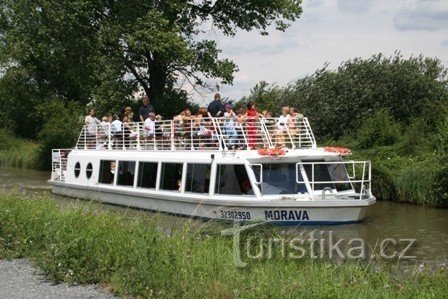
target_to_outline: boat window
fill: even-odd
[[[187,164],[187,173],[185,190],[186,192],[207,193],[209,192],[209,184],[210,180],[211,164]]]
[[[116,162],[111,160],[101,160],[100,163],[99,178],[98,182],[100,183],[107,184],[113,184],[116,167]]]
[[[86,175],[88,179],[90,179],[92,175],[93,169],[92,163],[88,163],[86,169]]]
[[[160,189],[167,190],[180,190],[181,186],[182,172],[183,164],[181,163],[162,163],[161,176],[161,182]]]
[[[252,188],[245,166],[240,164],[238,165],[233,165],[217,164],[217,174],[215,188],[215,193],[219,194],[238,195],[254,195]]]
[[[138,187],[147,188],[156,188],[156,184],[157,174],[158,163],[154,162],[140,162],[139,167],[139,173],[137,185]]]
[[[126,186],[133,186],[134,183],[135,169],[136,162],[132,161],[119,161],[118,166],[118,178],[117,185]]]
[[[329,164],[314,164],[314,190],[323,190],[323,189],[328,187],[335,190],[335,186],[332,182],[331,184],[332,179],[329,170]],[[312,175],[313,169],[313,165],[311,164],[304,164],[304,167],[309,181],[312,187],[313,173]],[[321,161],[311,161],[314,162],[324,162],[323,160]],[[321,182],[328,182],[326,183],[319,183]]]
[[[327,164],[330,175],[333,182],[340,182],[338,183],[334,183],[335,187],[336,187],[337,191],[342,191],[354,189],[350,182],[347,169],[346,164],[339,163],[337,164]]]
[[[305,183],[298,184],[296,181],[296,164],[294,163],[287,164],[283,163],[274,163],[270,164],[264,163],[262,166],[262,176],[261,191],[263,195],[290,194],[307,193],[307,189]],[[256,177],[260,178],[259,172],[259,168],[253,167]],[[302,175],[299,171],[297,181],[303,181]]]
[[[76,178],[78,178],[81,170],[81,167],[79,162],[78,161],[75,165],[74,170],[74,174]]]

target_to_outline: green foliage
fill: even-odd
[[[283,88],[278,86],[277,84],[270,85],[266,82],[262,81],[253,88],[249,97],[243,98],[240,104],[242,106],[243,102],[245,103],[249,101],[252,101],[256,103],[259,111],[266,110],[270,111],[275,116],[279,116],[281,107],[286,106],[296,107],[293,105],[297,104],[297,92],[291,84]]]
[[[387,58],[380,54],[367,59],[356,58],[342,63],[336,71],[328,70],[326,65],[312,75],[298,80],[293,84],[280,88],[276,85],[269,86],[265,82],[261,82],[253,91],[249,98],[262,105],[266,102],[265,98],[273,99],[271,109],[278,113],[282,105],[290,105],[296,107],[309,118],[317,137],[337,139],[359,127],[369,115],[381,109],[387,109],[394,120],[403,125],[409,125],[414,118],[421,117],[434,129],[438,119],[442,114],[440,108],[448,105],[447,69],[439,59],[420,56],[405,59],[397,52],[394,56]]]
[[[63,148],[72,148],[76,142],[81,128],[83,124],[83,113],[81,108],[75,103],[70,103],[66,106],[60,100],[50,100],[46,108],[42,113],[46,116],[47,121],[39,135],[39,141],[40,145],[39,154],[39,169],[43,170],[47,170],[51,169],[52,149]]]
[[[13,148],[13,147],[15,144],[15,140],[11,134],[7,131],[3,129],[1,129],[0,132],[0,150],[3,150]]]
[[[441,168],[436,173],[432,182],[432,190],[429,205],[444,208],[448,208],[448,165],[447,160],[444,160]]]
[[[190,298],[205,297],[342,297],[423,297],[427,296],[442,297],[448,292],[448,271],[447,267],[401,268],[376,261],[364,262],[339,262],[305,257],[292,261],[275,254],[283,250],[279,245],[273,252],[273,258],[251,262],[246,269],[235,268],[232,255],[232,238],[220,236],[219,231],[201,229],[193,231],[188,223],[184,228],[166,235],[157,226],[160,222],[143,217],[127,217],[122,214],[100,211],[92,205],[79,208],[58,208],[52,199],[23,197],[15,195],[0,195],[0,258],[32,257],[47,276],[54,281],[64,281],[72,283],[95,283],[106,285],[118,295],[138,297],[186,297]],[[286,238],[278,233],[268,230],[255,232],[250,237],[262,239],[267,237]]]
[[[210,86],[210,80],[215,80],[218,85],[231,83],[237,67],[232,61],[221,57],[215,41],[204,39],[203,23],[208,23],[225,35],[233,35],[239,30],[257,30],[266,35],[268,26],[275,25],[276,29],[283,31],[302,13],[301,0],[272,0],[190,1],[178,0],[158,1],[136,0],[131,3],[124,1],[58,0],[44,0],[37,2],[22,0],[4,0],[0,7],[0,67],[7,70],[14,65],[29,71],[32,80],[44,97],[56,96],[67,101],[73,100],[86,104],[90,98],[120,97],[139,86],[155,101],[161,101],[165,93],[173,90],[180,78],[194,86]]]
[[[29,75],[25,70],[17,67],[9,69],[0,80],[0,128],[6,129],[20,137],[29,138],[35,138],[38,132],[42,127],[43,120],[37,116],[36,111],[37,106],[41,103],[40,97],[36,95],[36,90],[29,83]]]
[[[408,202],[431,206],[446,206],[448,189],[446,182],[447,173],[445,167],[448,156],[448,122],[446,117],[448,109],[448,82],[447,69],[439,59],[420,56],[406,59],[398,51],[394,56],[387,58],[380,54],[367,59],[356,58],[342,63],[336,71],[327,70],[327,65],[310,76],[298,80],[293,84],[283,87],[274,84],[270,85],[261,81],[252,91],[248,99],[255,101],[260,109],[268,109],[278,114],[282,106],[292,106],[297,108],[309,119],[318,142],[349,147],[365,159],[373,161],[373,193],[380,199]]]
[[[395,123],[388,111],[384,109],[380,109],[374,113],[371,117],[365,118],[358,129],[357,134],[358,147],[362,149],[366,149],[370,148],[374,146],[385,146],[392,145],[398,141],[400,137],[400,128],[399,124]]]
[[[372,171],[372,181],[373,183],[372,188],[372,192],[378,200],[390,200],[394,201],[397,197],[397,193],[398,194],[396,185],[394,184],[394,180],[390,172],[390,171],[379,163],[377,164],[373,164]]]
[[[433,165],[431,164],[427,164],[425,165],[414,165],[402,168],[399,173],[394,179],[397,187],[397,201],[409,202],[425,206],[435,207],[440,205],[443,202],[433,197],[431,190],[435,180]]]
[[[436,153],[437,161],[440,166],[437,168],[433,182],[432,195],[432,201],[434,206],[448,208],[448,116],[446,115],[441,124],[439,128],[435,138],[436,142]]]
[[[29,168],[36,168],[37,164],[37,155],[38,145],[32,141],[23,140],[13,136],[10,132],[0,129],[0,166],[7,166]]]

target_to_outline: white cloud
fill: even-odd
[[[422,54],[429,57],[438,57],[448,65],[448,25],[442,26],[444,18],[442,13],[448,4],[448,0],[441,1],[377,0],[370,1],[364,0],[360,1],[362,5],[353,0],[304,0],[303,5],[304,11],[301,17],[284,33],[269,29],[270,36],[262,36],[256,32],[240,32],[233,38],[225,37],[211,30],[208,37],[215,39],[222,50],[221,57],[232,59],[241,71],[236,74],[233,86],[224,86],[221,91],[223,95],[236,100],[248,94],[255,84],[262,81],[284,85],[297,79],[313,73],[329,61],[331,69],[335,69],[344,61],[357,57],[367,58],[380,52],[389,57],[398,49],[405,57]],[[417,11],[421,11],[421,16],[425,15],[425,23],[438,29],[433,31],[415,30],[403,30],[404,27],[397,27],[397,20],[401,20],[401,24]],[[214,95],[210,94],[205,101],[209,102]],[[363,13],[355,13],[362,8]]]
[[[353,13],[367,13],[370,9],[371,7],[374,3],[374,1],[370,0],[338,0],[337,3],[338,9],[342,11]]]
[[[411,0],[404,3],[397,12],[394,19],[394,24],[396,29],[405,31],[406,30],[413,30],[434,31],[440,29],[444,29],[448,28],[448,1],[444,0]]]

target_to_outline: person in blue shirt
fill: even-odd
[[[143,104],[140,108],[139,111],[139,118],[141,122],[143,122],[148,118],[149,114],[149,113],[154,112],[154,109],[152,105],[150,105],[150,102],[148,96],[144,95],[142,98]]]
[[[221,101],[221,97],[219,93],[216,93],[214,97],[214,100],[209,104],[207,110],[209,118],[210,117],[220,117],[224,116],[225,109]]]

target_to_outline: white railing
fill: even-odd
[[[58,181],[65,182],[65,176],[67,169],[67,159],[69,152],[70,154],[71,149],[53,149],[52,152],[52,171],[51,180],[54,181]]]
[[[338,193],[342,191],[347,191],[346,193],[342,192],[342,194],[346,195],[351,192],[354,195],[359,196],[359,199],[363,199],[363,197],[369,197],[372,195],[371,190],[371,161],[333,161],[331,162],[301,162],[296,164],[296,183],[301,184],[307,184],[313,195],[315,195],[317,186],[322,187],[317,191],[321,192],[322,198],[324,199],[328,190],[328,195],[336,195],[332,193],[335,188]],[[320,176],[330,176],[330,180],[323,180]],[[327,166],[323,170],[319,167],[321,165]],[[299,180],[300,176],[304,178],[303,180]],[[300,171],[303,175],[298,175]],[[322,175],[322,171],[327,173],[323,174]]]
[[[80,134],[76,145],[76,149],[141,150],[245,150],[263,148],[283,147],[292,149],[299,148],[316,147],[314,136],[307,118],[293,120],[286,124],[280,124],[277,118],[246,118],[242,119],[232,118],[203,118],[199,119],[187,118],[189,119],[158,120],[148,123],[136,123],[130,122],[115,126],[109,123],[84,126]]]

